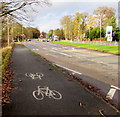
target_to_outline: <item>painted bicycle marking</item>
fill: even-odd
[[[37,100],[43,100],[44,99],[44,95],[50,98],[52,98],[56,100],[58,100],[62,99],[62,96],[58,91],[54,90],[50,90],[49,87],[43,87],[43,88],[39,86],[38,85],[38,89],[34,91],[33,92],[33,97]]]
[[[33,79],[40,79],[41,80],[44,75],[41,73],[27,73],[24,75]]]

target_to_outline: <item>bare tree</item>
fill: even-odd
[[[6,0],[8,1],[4,0],[1,2],[0,3],[0,17],[6,16],[8,14],[16,18],[18,18],[18,13],[19,15],[19,19],[25,19],[27,18],[23,16],[25,16],[24,12],[25,14],[27,11],[25,8],[28,6],[32,8],[34,10],[32,7],[32,6],[37,5],[37,6],[41,6],[41,7],[45,5],[49,5],[51,4],[47,1],[49,0]]]

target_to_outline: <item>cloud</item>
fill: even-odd
[[[42,31],[47,32],[51,29],[54,29],[61,28],[60,20],[61,20],[63,16],[70,14],[66,11],[67,12],[63,12],[58,15],[58,13],[49,12],[51,13],[48,12],[47,14],[42,16],[43,17],[38,17],[36,21],[35,19],[35,24],[37,28],[38,26],[38,28],[42,33]]]
[[[38,30],[39,28],[40,32],[44,32],[42,31],[47,32],[51,29],[56,29],[61,27],[60,24],[61,23],[57,20],[51,20],[51,21],[44,23],[42,23],[38,25]]]
[[[40,8],[40,9],[39,13],[35,16],[35,13],[33,17],[32,17],[34,20],[34,22],[32,22],[34,27],[38,27],[38,28],[42,33],[42,31],[47,32],[51,29],[56,29],[61,27],[60,23],[60,19],[61,20],[63,16],[74,14],[76,12],[89,12],[87,13],[92,14],[95,9],[97,9],[97,7],[101,6],[105,6],[112,7],[117,9],[118,5],[115,1],[118,1],[116,0],[112,0],[112,3],[111,1],[110,3],[111,0],[109,0],[109,2],[108,4],[108,0],[104,0],[105,1],[103,2],[102,2],[103,0],[98,0],[100,1],[96,0],[84,0],[82,3],[81,0],[75,0],[73,1],[75,2],[71,2],[74,0],[50,0],[54,3],[53,4],[51,7],[46,7]],[[95,1],[94,3],[90,3],[91,1]],[[87,1],[88,3],[84,3]],[[78,1],[79,3],[76,2]],[[69,1],[69,3],[67,2]],[[32,13],[31,14],[32,16]]]

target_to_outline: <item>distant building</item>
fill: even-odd
[[[41,33],[39,37],[42,38],[45,36],[42,34]]]

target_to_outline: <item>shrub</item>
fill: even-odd
[[[14,45],[14,43],[12,43],[10,47],[8,47],[2,48],[2,72],[4,72],[8,65],[8,63],[10,59],[12,53],[12,49]]]
[[[116,32],[115,35],[115,40],[118,41],[120,40],[120,32]]]

